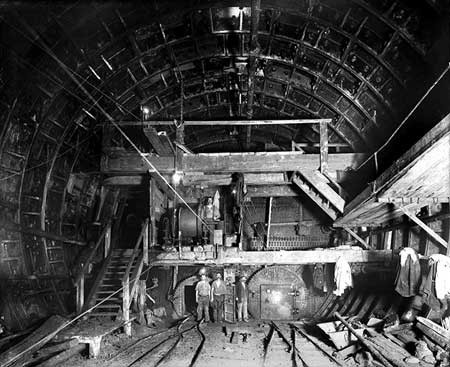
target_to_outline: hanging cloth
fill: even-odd
[[[346,288],[353,287],[353,282],[350,265],[345,259],[342,255],[337,261],[335,265],[335,270],[334,277],[336,288],[333,293],[338,296],[341,296],[344,292]]]
[[[414,296],[418,294],[420,284],[421,276],[421,269],[419,259],[417,254],[415,250],[411,248],[407,247],[400,251],[400,262],[395,282],[395,289],[397,293],[404,297],[410,297]]]
[[[213,200],[213,219],[216,220],[220,220],[220,195],[218,190],[216,190]]]
[[[324,265],[322,264],[315,264],[313,271],[313,284],[316,289],[323,291],[324,287]]]
[[[435,285],[436,297],[440,300],[444,300],[447,295],[450,295],[450,257],[440,254],[435,254],[430,256],[433,261],[437,263],[436,267],[435,280]]]

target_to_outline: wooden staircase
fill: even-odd
[[[122,281],[133,253],[133,249],[113,249],[110,256],[106,259],[102,269],[99,273],[91,292],[92,293],[89,297],[90,301],[88,307],[91,307],[95,304],[97,304],[118,290],[122,287]],[[103,303],[95,308],[89,315],[91,317],[114,317],[118,315],[122,308],[123,302],[123,293],[121,290]],[[138,261],[139,256],[136,256],[132,264],[131,271],[133,273]]]
[[[344,211],[345,201],[333,188],[337,185],[326,176],[319,171],[305,171],[300,172],[298,171],[293,173],[292,182],[295,184],[312,200],[332,219],[334,220]]]

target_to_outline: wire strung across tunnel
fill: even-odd
[[[28,39],[46,52],[63,70],[75,83],[84,94],[92,101],[94,106],[102,113],[137,152],[148,166],[151,168],[152,172],[155,172],[176,196],[199,220],[205,227],[208,232],[212,232],[211,228],[191,207],[180,194],[157,169],[146,156],[137,146],[132,140],[114,120],[112,117],[84,87],[75,75],[76,73],[57,57],[55,53],[44,43],[39,35],[30,25],[17,14],[16,15],[19,20],[32,36],[31,40],[27,35],[8,23],[4,22],[23,35]],[[93,87],[98,90],[94,85]]]

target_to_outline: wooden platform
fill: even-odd
[[[397,205],[402,206],[411,211],[433,203],[449,202],[450,192],[450,115],[448,115],[432,129],[388,169],[379,176],[373,183],[346,206],[343,216],[335,221],[334,226],[341,227],[378,226],[405,213]]]
[[[124,326],[124,322],[105,321],[91,320],[83,320],[72,328],[65,330],[58,334],[55,340],[65,340],[76,339],[80,343],[84,343],[89,345],[89,354],[90,358],[97,358],[100,352],[101,342],[103,338],[107,335]]]

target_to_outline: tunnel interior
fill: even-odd
[[[366,190],[376,193],[379,176],[396,165],[401,174],[405,155],[449,114],[450,22],[448,0],[348,0],[156,1],[128,1],[13,2],[0,4],[0,315],[8,331],[23,331],[56,314],[71,317],[99,301],[98,294],[124,286],[125,272],[137,275],[152,302],[151,311],[169,323],[196,312],[195,295],[199,272],[205,270],[211,282],[219,272],[229,288],[225,297],[224,315],[235,321],[239,278],[247,277],[249,317],[256,320],[301,320],[315,316],[328,320],[336,310],[359,313],[365,323],[374,312],[389,314],[395,302],[399,314],[411,309],[415,300],[395,294],[398,252],[408,246],[424,256],[447,253],[436,238],[429,240],[426,230],[407,214],[387,216],[386,224],[351,225],[358,237],[335,225]],[[350,251],[356,247],[393,256],[365,255],[350,263],[354,286],[336,302],[332,295],[336,258],[325,251],[338,246]],[[427,199],[423,205],[414,207],[415,214],[432,222],[430,229],[449,242],[448,197]],[[319,164],[327,183],[325,191],[333,207],[304,188]],[[104,306],[108,316],[124,312],[121,297]],[[150,248],[150,261],[134,256],[142,241]],[[296,263],[288,252],[317,252]],[[131,283],[134,312],[138,310],[137,284]],[[436,299],[427,306],[428,315],[443,305]],[[395,213],[396,201],[386,201],[387,213]],[[176,174],[182,174],[182,183],[173,181]],[[80,308],[80,278],[83,287]]]

